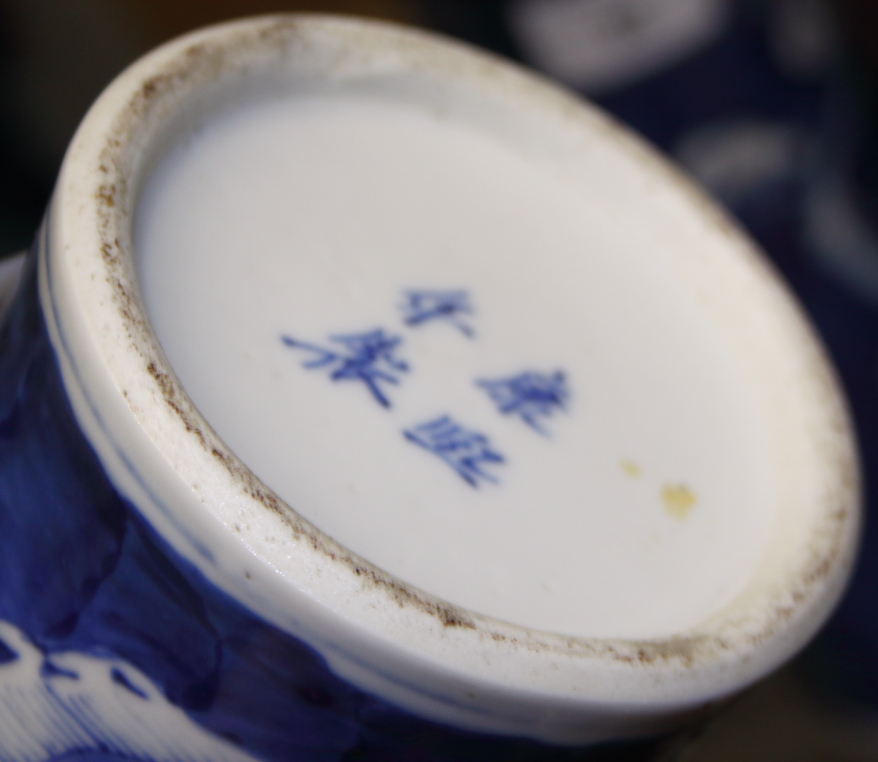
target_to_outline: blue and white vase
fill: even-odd
[[[0,335],[0,761],[43,762],[50,760],[229,761],[651,759],[674,753],[667,735],[779,665],[812,637],[839,597],[852,563],[858,526],[857,466],[845,409],[820,348],[784,290],[747,243],[702,197],[636,140],[579,100],[506,63],[431,35],[376,23],[325,17],[280,16],[249,20],[200,31],[162,47],[124,72],[95,104],[73,141],[39,236],[20,272],[6,274],[21,281]],[[398,97],[468,115],[533,146],[535,159],[582,172],[635,226],[666,236],[695,300],[725,332],[767,430],[773,522],[740,590],[702,620],[655,638],[556,633],[480,613],[409,584],[338,543],[295,511],[244,464],[204,418],[179,381],[151,327],[138,284],[131,226],[141,184],[175,134],[167,125],[203,97],[251,91],[239,83],[288,82],[307,89],[355,84],[368,94],[389,78]],[[487,411],[540,446],[556,446],[539,414],[566,407],[565,373],[553,370],[540,407],[502,419],[510,386],[479,379],[472,389]],[[467,496],[506,459],[485,449],[474,471],[442,472]],[[696,500],[687,489],[664,487],[664,522],[682,522]],[[434,467],[423,426],[398,437],[400,450]],[[468,320],[441,326],[464,343],[481,337]],[[617,479],[638,478],[640,468],[625,461]],[[621,343],[625,326],[609,325],[607,330]],[[284,351],[311,347],[288,337]]]

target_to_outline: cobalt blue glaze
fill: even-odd
[[[472,315],[474,311],[471,304],[468,292],[464,290],[409,290],[404,292],[405,300],[400,306],[405,324],[412,327],[421,325],[428,322],[437,320],[449,323],[466,336],[472,338],[475,332],[470,325],[460,318],[461,315]]]
[[[130,502],[114,488],[74,418],[37,299],[35,255],[30,256],[21,288],[0,337],[0,732],[18,703],[27,708],[36,731],[52,739],[35,753],[19,751],[15,737],[0,738],[0,762],[130,760],[259,759],[279,762],[509,760],[553,760],[652,759],[661,745],[655,740],[578,749],[552,748],[532,741],[463,732],[421,719],[334,676],[321,656],[306,644],[264,621],[212,584],[163,540]],[[111,713],[120,708],[138,708],[187,728],[195,744],[216,744],[213,752],[166,751],[158,757],[123,734]],[[88,692],[95,676],[118,693],[109,710]],[[12,676],[26,667],[34,679],[10,699]],[[146,727],[152,739],[162,736],[163,726]]]
[[[493,449],[489,439],[483,434],[467,429],[455,422],[448,414],[415,426],[403,432],[406,439],[439,457],[450,466],[471,486],[478,487],[480,479],[494,483],[498,481],[492,474],[482,469],[480,464],[505,463],[505,457]]]
[[[328,367],[331,371],[330,378],[334,381],[352,380],[361,381],[366,385],[375,400],[385,408],[389,408],[391,403],[380,387],[379,382],[399,384],[397,373],[409,371],[408,363],[393,356],[395,351],[402,341],[400,337],[390,335],[379,329],[357,334],[333,335],[330,340],[342,345],[347,354],[297,340],[289,336],[282,336],[282,341],[287,347],[303,349],[316,354],[316,358],[302,364],[309,369]]]
[[[501,413],[518,415],[525,423],[536,431],[544,435],[549,434],[538,419],[551,416],[555,409],[565,410],[569,395],[565,376],[560,370],[550,375],[532,371],[528,371],[509,378],[489,380],[480,380],[475,383],[487,392]]]

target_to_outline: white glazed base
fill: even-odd
[[[157,531],[215,585],[281,629],[311,644],[342,678],[414,713],[465,728],[572,745],[654,731],[762,676],[796,651],[815,631],[836,601],[849,571],[858,522],[856,465],[845,410],[820,347],[775,276],[722,216],[651,152],[587,105],[508,64],[423,34],[384,25],[318,17],[280,17],[251,20],[199,32],[160,48],[124,73],[93,107],[71,146],[50,212],[40,297],[75,413],[115,484]],[[238,449],[217,417],[215,434],[180,385],[145,316],[134,269],[131,222],[142,181],[202,103],[206,109],[252,77],[279,89],[317,84],[389,83],[418,102],[431,101],[530,152],[540,165],[556,167],[565,182],[584,184],[604,220],[653,256],[676,296],[659,299],[661,305],[686,304],[707,322],[705,346],[723,345],[716,368],[736,367],[738,389],[723,397],[724,426],[755,426],[759,435],[743,434],[741,454],[759,441],[771,479],[746,520],[759,527],[759,501],[772,497],[765,540],[743,546],[750,579],[729,582],[721,608],[694,608],[637,632],[638,617],[601,632],[596,621],[560,619],[557,633],[530,629],[465,609],[466,573],[449,589],[449,602],[406,583],[338,544],[302,516],[327,522],[304,507],[298,514],[243,466]],[[597,457],[616,464],[619,484],[626,476],[620,455],[662,475],[648,491],[655,500],[665,481],[698,479],[698,469],[651,465],[674,454],[658,440],[639,453],[635,419],[629,444],[619,442]],[[698,493],[700,506],[727,499],[722,476],[710,478]],[[747,399],[755,425],[726,406],[729,399]],[[619,350],[613,321],[600,328],[607,351]],[[656,295],[649,289],[629,302],[647,304]],[[638,400],[637,372],[631,388],[618,391]],[[670,398],[693,404],[696,396],[683,391]],[[726,505],[717,516],[734,516],[735,505]],[[587,363],[575,366],[577,380],[587,374]],[[709,369],[708,379],[731,378]],[[615,430],[611,414],[604,431]]]

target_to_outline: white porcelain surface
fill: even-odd
[[[749,582],[777,517],[765,412],[727,337],[682,278],[667,255],[687,242],[657,229],[652,208],[627,210],[602,200],[602,168],[542,161],[527,150],[537,135],[514,141],[476,123],[466,109],[427,110],[415,97],[337,87],[329,95],[292,93],[196,124],[150,179],[135,218],[135,247],[147,311],[170,363],[200,411],[234,452],[289,505],[343,545],[396,576],[457,605],[523,626],[584,637],[664,637],[697,624],[730,602]],[[485,462],[473,485],[402,435],[412,426],[445,415],[482,434],[504,462]],[[330,379],[337,362],[309,369],[316,350],[284,346],[282,335],[347,353],[333,337],[378,328],[399,341],[390,359],[374,363],[378,401],[362,378]],[[548,378],[560,371],[569,399],[531,420],[500,412],[478,380],[516,378],[527,371]],[[411,289],[461,289],[472,312],[406,326],[405,295]],[[547,123],[539,140],[556,141],[557,124]],[[622,157],[612,157],[607,173],[625,172]]]
[[[133,66],[106,91],[85,120],[67,157],[50,212],[52,284],[41,295],[75,412],[111,476],[169,542],[220,588],[320,651],[338,675],[419,715],[469,728],[573,744],[653,730],[756,679],[786,659],[812,635],[839,596],[851,562],[858,520],[856,465],[844,406],[820,347],[777,278],[736,229],[662,160],[594,109],[526,72],[465,47],[390,26],[316,17],[277,17],[213,28],[170,43]],[[412,384],[387,387],[394,407],[377,406],[364,384],[335,384],[279,339],[286,334],[318,345],[337,332],[380,326],[405,334]],[[498,481],[475,488],[403,437],[402,431],[442,413],[458,415],[502,449],[507,462],[483,464]],[[520,370],[563,371],[571,389],[569,406],[544,420],[549,437],[493,409],[473,381]],[[472,337],[442,321],[409,331],[398,323],[399,294],[410,288],[465,289],[473,299]],[[246,101],[251,111],[223,116],[166,168],[161,156],[202,121]],[[150,227],[149,214],[168,216],[165,204],[186,219]],[[275,205],[287,195],[296,199],[294,215]],[[296,138],[277,152],[278,130]],[[147,229],[131,232],[136,209]]]

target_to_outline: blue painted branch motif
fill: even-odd
[[[446,415],[404,431],[405,438],[439,457],[455,470],[467,483],[474,487],[479,486],[479,479],[494,483],[498,480],[491,474],[481,469],[481,464],[504,463],[505,459],[501,454],[493,450],[487,437],[477,432],[466,429],[455,422]]]
[[[0,619],[0,637],[8,650],[14,646],[15,660],[7,666],[0,665],[0,761],[5,762],[71,762],[75,760],[157,762],[254,762],[258,759],[228,740],[201,726],[168,700],[159,687],[129,662],[108,654],[90,654],[73,650],[46,654],[13,625]]]
[[[398,374],[409,371],[409,364],[393,355],[403,340],[399,337],[387,334],[382,328],[358,334],[332,335],[328,339],[342,346],[343,350],[330,349],[298,340],[286,335],[282,336],[282,341],[286,346],[310,351],[316,355],[315,359],[303,363],[303,367],[311,369],[326,368],[331,369],[330,378],[334,381],[352,380],[364,382],[376,401],[386,408],[390,407],[390,401],[381,388],[380,383],[399,384]]]
[[[555,410],[565,410],[569,395],[565,376],[560,370],[551,375],[534,372],[525,372],[512,377],[494,380],[478,380],[477,385],[485,389],[501,413],[511,415],[518,415],[526,424],[543,435],[549,435],[539,419],[551,416]]]
[[[429,321],[438,320],[448,323],[470,338],[474,337],[474,332],[471,326],[461,319],[461,315],[472,315],[474,311],[469,300],[468,292],[464,290],[409,290],[404,292],[405,300],[400,306],[405,324],[409,326],[418,326]]]
[[[435,722],[345,682],[310,644],[263,619],[242,600],[223,591],[203,572],[217,563],[205,548],[197,561],[181,555],[145,517],[143,509],[119,492],[80,428],[62,380],[58,351],[50,342],[37,293],[35,255],[25,268],[23,286],[0,331],[0,762],[351,762],[355,760],[454,762],[585,762],[619,754],[633,760],[655,759],[663,739],[579,748],[558,747],[514,735],[480,733]],[[481,467],[503,461],[482,436],[461,429],[446,418],[412,431],[443,451],[445,438],[462,446],[470,483],[482,474]],[[339,370],[338,361],[319,366]]]

